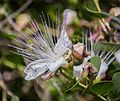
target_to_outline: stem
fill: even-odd
[[[60,72],[64,78],[68,81],[72,81],[73,79],[62,70],[60,70]]]
[[[95,4],[97,9],[98,9],[99,12],[101,12],[101,10],[98,2],[100,1],[98,0],[93,0]]]
[[[86,89],[87,87],[87,86],[81,83],[79,83],[80,86]]]
[[[106,24],[105,20],[103,17],[100,21],[99,19],[99,21],[104,31],[107,32],[107,29],[106,28],[107,27],[109,30],[109,24],[108,26],[107,24],[105,28],[105,26],[104,24]],[[93,0],[98,11],[98,12],[102,12],[100,7],[99,4],[99,0]]]
[[[99,94],[96,95],[104,101],[107,101],[107,99]]]
[[[29,0],[26,2],[18,9],[13,13],[10,15],[9,14],[9,18],[13,19],[14,18],[26,9],[33,1],[34,0]],[[2,28],[2,26],[6,24],[8,20],[6,19],[8,18],[5,19],[1,21],[0,22],[0,28]]]

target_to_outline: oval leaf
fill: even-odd
[[[101,63],[101,58],[99,56],[95,56],[90,59],[90,63],[92,63],[97,69],[98,70],[99,70]]]
[[[112,79],[113,83],[113,87],[114,86],[112,90],[113,92],[117,92],[120,93],[120,72],[118,72],[114,74]]]
[[[91,91],[97,94],[104,95],[108,93],[113,86],[113,83],[110,81],[103,81],[98,83],[97,83],[91,86],[90,89]]]

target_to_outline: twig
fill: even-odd
[[[81,83],[79,83],[80,86],[86,89],[87,89],[87,86]]]
[[[9,17],[1,21],[0,24],[0,28],[8,22],[8,20],[6,20],[10,18],[11,19],[12,19],[25,10],[33,1],[34,0],[28,0],[25,4],[24,3],[22,7],[21,7],[13,13],[12,14],[8,16]]]
[[[18,26],[17,27],[16,23],[14,23],[14,21],[10,18],[12,17],[9,17],[8,13],[3,7],[3,12],[6,18],[9,23],[15,30],[19,31]]]
[[[109,32],[107,31],[110,30],[110,27],[108,22],[106,22],[104,18],[100,19],[99,21],[102,27],[105,32]],[[102,12],[100,7],[99,4],[99,0],[93,0],[93,2],[94,2],[96,7],[98,11],[98,12]],[[108,30],[106,28],[107,26]]]
[[[107,99],[99,94],[96,95],[104,101],[107,101]]]
[[[19,29],[18,24],[17,26],[15,22],[14,24],[14,22],[9,16],[8,18],[8,13],[3,7],[3,12],[6,18],[9,23],[17,32],[22,33],[24,33],[20,30]],[[15,33],[14,32],[14,34],[15,34]]]

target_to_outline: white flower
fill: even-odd
[[[83,58],[83,63],[73,67],[74,72],[73,70],[73,72],[77,80],[79,79],[77,78],[81,78],[81,72],[87,72],[87,69],[90,69],[88,68],[85,70],[83,71],[84,66],[82,65],[87,64],[88,60],[90,60],[94,55],[95,57],[95,55],[93,47],[94,43],[91,37],[92,37],[92,33],[90,33],[90,45],[89,47],[88,44],[88,37],[86,33],[85,36],[83,34],[82,38],[82,42],[84,43],[78,43],[74,45],[73,44],[74,51],[78,52],[79,54],[79,56],[82,60]],[[90,46],[91,48],[90,49],[89,48]],[[88,52],[88,48],[89,50],[89,51]],[[87,56],[84,56],[85,55]]]
[[[17,41],[23,45],[26,46],[26,49],[23,49],[18,47],[12,46],[16,48],[17,48],[18,52],[26,59],[31,62],[28,64],[24,71],[26,74],[25,80],[31,80],[37,78],[37,77],[46,75],[47,76],[51,76],[46,74],[49,70],[49,74],[51,74],[55,72],[60,66],[69,63],[65,60],[64,55],[67,52],[72,48],[72,44],[68,37],[65,26],[66,26],[66,21],[68,12],[64,13],[63,21],[61,27],[60,24],[60,18],[57,18],[56,21],[56,25],[54,25],[52,21],[52,24],[49,17],[45,20],[44,14],[42,12],[41,19],[43,26],[43,31],[41,30],[36,22],[37,21],[35,21],[31,23],[32,29],[28,29],[33,33],[28,36],[29,35],[25,35],[25,33],[21,32],[21,36],[22,34],[23,38],[17,38],[19,39],[15,41]],[[49,28],[51,24],[53,28],[56,26],[57,26],[56,29],[57,30]],[[47,23],[48,20],[48,25]],[[54,36],[55,35],[57,36]]]
[[[96,79],[100,78],[101,79],[105,77],[105,74],[108,69],[109,65],[113,62],[115,58],[116,56],[116,58],[119,62],[120,59],[119,58],[120,51],[117,51],[116,53],[116,49],[117,50],[119,46],[117,45],[116,45],[108,52],[98,50],[93,48],[94,43],[91,38],[92,34],[90,32],[90,46],[91,46],[90,50],[88,45],[87,38],[88,40],[87,35],[84,37],[83,38],[83,44],[85,45],[86,51],[86,52],[89,51],[90,53],[91,54],[87,56],[89,57],[85,57],[82,64],[78,65],[79,66],[74,66],[74,74],[76,77],[76,79],[81,78],[81,73],[81,72],[86,74],[90,72],[88,72],[89,70],[89,68],[85,68],[85,65],[83,64],[87,64],[87,63],[91,58],[95,56],[99,56],[101,58],[101,62],[100,69],[98,70],[93,66],[92,67],[92,72],[96,72],[98,71],[98,73],[96,77]],[[79,51],[79,54],[81,54],[80,52],[82,52],[80,47],[79,46],[81,45],[78,45],[74,46],[76,45],[73,46],[78,53]],[[99,45],[98,43],[98,48],[101,48]],[[115,57],[113,56],[114,52],[115,53]],[[79,75],[80,77],[78,77]],[[82,70],[83,69],[85,70]]]
[[[113,56],[118,48],[120,46],[115,45],[109,52],[106,52],[104,51],[100,53],[98,50],[98,54],[95,56],[100,56],[101,58],[101,64],[100,68],[96,77],[96,79],[100,78],[101,79],[105,77],[105,74],[108,69],[110,64],[115,60],[115,57]]]

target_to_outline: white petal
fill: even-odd
[[[74,73],[74,75],[76,79],[77,80],[81,78],[82,72],[83,71],[82,64],[81,65],[75,66],[73,67]]]
[[[107,68],[108,70],[108,65],[104,62],[101,62],[101,64],[100,69],[96,78],[100,78],[105,72],[106,74]]]
[[[50,64],[44,63],[39,63],[38,61],[36,62],[37,61],[30,63],[26,68],[24,71],[26,74],[25,80],[26,79],[27,80],[31,80],[36,78],[44,73],[48,70],[48,65]]]
[[[71,47],[72,49],[72,42],[69,40],[66,30],[62,30],[61,35],[55,47],[55,53],[56,53],[62,56],[62,54],[63,56],[65,52],[67,52]]]
[[[63,58],[65,57],[63,57],[59,58],[55,63],[50,63],[49,67],[48,67],[50,71],[50,72],[54,72],[60,67],[63,65],[68,64],[68,62]]]

